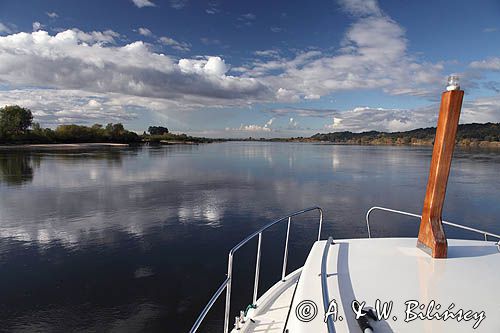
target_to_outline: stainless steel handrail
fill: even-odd
[[[258,235],[257,256],[256,261],[253,300],[253,305],[256,306],[260,269],[262,234],[265,230],[275,225],[276,224],[286,220],[288,221],[287,230],[287,234],[285,242],[285,250],[282,271],[282,279],[283,281],[286,274],[286,269],[288,254],[288,245],[291,219],[292,217],[316,210],[320,212],[319,219],[318,240],[320,240],[323,220],[323,210],[319,207],[315,206],[295,212],[269,223],[256,231],[244,239],[236,245],[229,251],[228,260],[228,265],[227,278],[212,297],[198,317],[195,323],[189,332],[194,333],[198,330],[206,315],[225,289],[226,291],[226,298],[224,322],[224,333],[229,333],[229,318],[230,310],[231,288],[232,280],[233,258],[236,251],[251,240]]]
[[[368,234],[368,237],[371,238],[371,235],[369,219],[371,213],[375,210],[380,210],[389,212],[408,216],[417,218],[421,218],[421,215],[411,213],[403,211],[388,208],[384,207],[374,206],[369,209],[366,214],[366,222]],[[500,240],[500,235],[477,229],[446,221],[442,221],[443,224],[446,225],[461,229],[466,230],[484,235],[485,241],[488,241],[488,236],[496,238]],[[500,246],[500,241],[498,243]]]
[[[196,331],[199,327],[213,305],[218,298],[222,293],[226,287],[229,282],[229,278],[226,278],[226,279],[217,290],[212,297],[198,317],[190,331],[191,332],[196,332]]]
[[[329,237],[325,245],[322,258],[321,267],[321,279],[322,291],[324,310],[326,316],[329,311],[330,298],[329,296],[327,280],[327,262],[330,245],[333,243],[333,238]],[[328,315],[326,319],[327,328],[329,333],[335,333],[335,329],[332,316]]]

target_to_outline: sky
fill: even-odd
[[[141,133],[151,125],[166,126],[172,131],[210,137],[296,137],[336,131],[401,131],[423,127],[435,126],[441,92],[445,90],[448,74],[458,74],[465,94],[461,123],[500,122],[500,2],[496,0],[415,1],[403,0],[274,1],[134,0],[79,1],[63,0],[0,0],[0,106],[15,104],[30,108],[37,123],[52,128],[64,124],[122,123],[128,128]]]

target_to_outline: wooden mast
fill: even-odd
[[[446,92],[443,92],[441,102],[429,176],[419,232],[417,246],[429,254],[434,258],[447,258],[447,242],[442,223],[442,209],[444,201],[453,152],[455,145],[456,135],[462,103],[464,92],[458,87],[458,78],[454,76],[449,78],[449,85]]]

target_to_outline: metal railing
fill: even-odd
[[[226,278],[214,294],[200,314],[189,332],[196,333],[209,311],[225,290],[226,292],[226,299],[224,321],[224,333],[229,333],[229,323],[231,292],[232,279],[233,259],[235,252],[258,235],[256,264],[252,305],[256,307],[256,303],[258,296],[258,289],[260,269],[262,237],[262,233],[267,229],[283,221],[287,221],[287,229],[284,250],[282,273],[281,281],[285,281],[286,272],[288,257],[288,247],[291,221],[292,217],[316,210],[319,211],[319,219],[318,240],[320,240],[323,220],[323,210],[319,207],[315,206],[298,211],[288,215],[269,223],[247,237],[240,242],[229,251],[228,260],[228,269]],[[371,238],[370,220],[370,216],[373,211],[379,210],[412,217],[421,219],[421,215],[411,213],[384,207],[375,206],[370,208],[366,214],[366,223],[368,234],[368,238]],[[321,275],[323,288],[323,298],[324,306],[329,307],[326,303],[329,299],[328,290],[326,284],[326,265],[329,246],[332,242],[331,237],[325,246],[323,254]],[[442,224],[484,235],[485,241],[488,241],[488,236],[499,239],[497,244],[500,249],[500,235],[450,222],[442,220]],[[333,322],[327,322],[328,332],[335,332]]]
[[[321,279],[322,291],[324,310],[326,316],[329,311],[330,300],[327,281],[327,263],[330,246],[333,242],[333,238],[329,237],[325,245],[322,258],[321,267]],[[326,321],[328,333],[335,333],[335,329],[333,319],[331,315],[327,315]]]
[[[319,207],[315,206],[298,211],[288,215],[269,223],[247,237],[237,244],[229,251],[228,260],[228,266],[227,277],[217,290],[198,317],[194,324],[189,332],[191,333],[195,333],[214,304],[218,299],[225,289],[226,291],[226,299],[224,321],[224,333],[229,333],[229,323],[231,292],[232,279],[233,259],[235,252],[255,237],[258,236],[257,253],[255,272],[254,287],[252,305],[256,307],[256,303],[258,295],[258,289],[260,269],[262,234],[265,230],[283,221],[287,221],[287,230],[284,251],[282,274],[281,280],[284,281],[286,275],[286,271],[288,256],[288,246],[290,229],[290,225],[292,221],[292,217],[316,210],[319,211],[319,219],[318,240],[320,240],[323,220],[323,210]]]
[[[369,219],[371,213],[375,210],[387,211],[392,213],[404,215],[421,219],[422,216],[420,215],[407,212],[383,207],[376,206],[369,209],[366,214],[366,222],[368,234],[368,238],[371,238],[371,235]],[[500,246],[500,235],[477,229],[446,221],[442,221],[443,224],[446,225],[457,228],[477,233],[484,235],[484,240],[488,242],[488,236],[496,238],[499,240],[497,244]]]

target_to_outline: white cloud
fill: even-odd
[[[100,108],[102,107],[102,103],[94,99],[90,99],[87,104],[88,107],[93,108]]]
[[[258,132],[267,131],[271,131],[271,129],[270,128],[258,125],[240,125],[242,126],[238,129],[241,131]]]
[[[228,66],[225,64],[224,60],[219,57],[210,57],[207,59],[181,59],[179,62],[179,67],[183,73],[192,73],[201,74],[212,75],[220,77],[225,75],[228,70]]]
[[[208,45],[220,45],[222,44],[220,40],[219,39],[215,39],[207,37],[203,37],[199,39],[203,44]]]
[[[9,27],[1,22],[0,23],[0,34],[11,33],[12,31]]]
[[[341,127],[342,119],[337,117],[338,118],[334,117],[333,118],[333,123],[331,125],[327,125],[326,128],[330,128],[332,129],[339,128]]]
[[[328,117],[334,114],[338,110],[325,109],[301,108],[276,108],[270,109],[265,111],[277,116],[291,116],[289,115],[304,117],[314,117],[323,118]]]
[[[407,53],[407,43],[402,28],[369,2],[366,8],[355,1],[343,1],[347,11],[359,16],[347,31],[338,51],[331,55],[319,50],[300,51],[291,59],[283,58],[278,50],[256,50],[255,55],[261,58],[249,65],[231,69],[231,73],[240,73],[238,77],[228,74],[229,67],[222,58],[206,56],[178,60],[168,55],[155,53],[144,43],[140,41],[123,46],[115,46],[120,35],[112,30],[87,32],[74,29],[51,35],[44,31],[14,34],[0,38],[0,80],[13,87],[26,86],[87,91],[97,93],[113,93],[132,96],[163,99],[192,106],[244,106],[252,103],[281,101],[296,102],[302,99],[314,99],[343,90],[378,88],[392,94],[405,94],[424,95],[442,88],[442,64],[421,63]],[[190,44],[165,36],[158,39],[162,43],[180,51],[189,51]],[[256,20],[255,14],[247,13],[241,19]],[[150,30],[142,27],[138,32],[148,36]]]
[[[349,27],[338,50],[332,54],[328,54],[315,50],[301,52],[291,59],[283,58],[277,58],[266,61],[258,59],[251,64],[236,69],[245,76],[259,78],[270,86],[285,89],[302,98],[317,98],[337,91],[361,89],[382,89],[389,94],[433,95],[441,90],[444,85],[443,64],[439,63],[435,64],[417,61],[416,57],[407,53],[407,42],[404,29],[394,21],[383,13],[375,1],[341,1],[347,11],[357,16],[356,21]]]
[[[284,30],[283,28],[275,26],[273,26],[269,29],[273,32],[276,33],[283,32]]]
[[[225,63],[224,60],[219,57],[210,57],[204,67],[204,71],[209,74],[213,75],[222,76],[228,71],[228,67]]]
[[[43,24],[39,23],[41,22],[36,21],[32,23],[32,27],[33,31],[37,31],[43,28]]]
[[[151,31],[147,28],[141,27],[137,29],[137,32],[141,35],[148,37],[153,35]]]
[[[297,129],[299,124],[298,121],[296,121],[292,116],[289,120],[288,127],[288,129]]]
[[[78,29],[71,29],[76,34],[76,38],[80,41],[90,44],[98,43],[103,44],[112,44],[116,43],[115,38],[120,38],[120,34],[112,30],[107,30],[102,32],[98,31],[84,32]]]
[[[188,1],[189,0],[170,0],[170,6],[175,9],[180,10],[178,9],[182,9],[187,5]]]
[[[208,4],[208,8],[205,10],[207,14],[213,15],[218,13],[220,12],[219,5],[219,4],[215,2],[211,2]]]
[[[382,12],[378,5],[377,0],[338,0],[339,3],[343,9],[353,15],[360,16],[365,16],[374,15],[378,16],[382,15]]]
[[[241,14],[241,18],[245,19],[246,20],[254,20],[256,19],[256,15],[252,13],[247,13],[242,15]]]
[[[269,128],[273,123],[275,119],[276,118],[271,118],[264,126],[264,127]]]
[[[304,99],[309,100],[316,100],[321,98],[321,96],[317,94],[308,94],[310,95],[306,95],[305,94]]]
[[[497,93],[500,93],[500,82],[492,81],[488,81],[483,83],[483,87],[485,87],[485,88],[493,91]]]
[[[189,51],[191,45],[188,43],[183,42],[179,42],[169,37],[164,36],[159,38],[160,42],[171,47],[176,50],[181,51]]]
[[[168,110],[184,110],[246,106],[254,103],[291,102],[315,99],[343,90],[380,89],[393,95],[437,96],[444,86],[443,63],[424,63],[409,53],[404,29],[381,10],[375,1],[342,0],[340,5],[354,17],[336,51],[310,49],[299,51],[292,57],[284,57],[285,52],[275,49],[255,51],[256,59],[243,66],[232,68],[223,58],[205,55],[182,59],[156,52],[143,41],[117,46],[125,38],[113,30],[85,32],[78,29],[68,30],[52,35],[45,31],[11,34],[13,29],[0,23],[0,31],[11,35],[0,36],[0,82],[11,91],[1,91],[0,101],[17,101],[29,103],[28,99],[22,97],[22,91],[36,100],[40,115],[50,120],[68,118],[101,117],[108,111],[118,118],[137,109],[164,112]],[[417,116],[426,109],[402,110],[371,108],[359,108],[346,111],[298,108],[269,109],[270,114],[295,118],[299,116],[320,117],[336,117],[331,125],[354,130],[362,128],[410,128],[421,124],[434,125],[431,121]],[[473,108],[484,110],[480,119],[498,119],[497,99],[485,100],[478,104],[471,104],[464,114],[464,119],[472,119]],[[500,57],[470,63],[471,69],[500,70]],[[161,43],[179,51],[188,51],[192,45],[165,36],[158,39]],[[272,126],[250,124],[234,130],[243,131],[260,128],[266,133]],[[239,17],[239,22],[252,22],[256,20],[255,14],[249,13]],[[148,28],[138,28],[138,33],[144,36],[155,36]],[[71,114],[51,112],[52,105],[57,110],[72,109]],[[35,95],[37,90],[50,106],[41,102]],[[144,6],[155,3],[147,0],[136,1]],[[493,91],[498,88],[493,81],[490,85]],[[210,45],[211,40],[204,38],[202,42]],[[70,107],[64,107],[65,98]],[[42,29],[41,25],[32,28]]]
[[[263,125],[250,124],[248,125],[240,124],[242,125],[238,128],[228,128],[224,129],[227,131],[236,132],[271,132],[272,128],[271,127],[275,119],[276,118],[272,118]]]
[[[54,19],[59,17],[59,15],[55,12],[46,12],[46,15],[50,18]]]
[[[325,126],[325,129],[337,131],[345,131],[360,132],[374,130],[391,132],[408,130],[420,127],[428,127],[435,123],[437,113],[431,108],[427,108],[416,110],[388,109],[382,108],[358,107],[350,110],[339,112],[335,112],[333,118],[333,123]]]
[[[109,96],[106,94],[92,94],[75,90],[28,89],[17,89],[8,91],[0,91],[0,105],[11,105],[15,104],[30,108],[34,114],[34,120],[41,123],[45,126],[53,126],[62,123],[88,123],[86,124],[113,122],[123,122],[135,118],[136,114],[130,110],[130,106],[120,101],[119,96]],[[137,107],[141,104],[137,103]]]
[[[476,69],[487,70],[496,70],[494,71],[500,70],[500,57],[493,57],[488,59],[479,61],[475,61],[471,62],[469,66],[472,68]]]
[[[488,27],[484,29],[483,28],[483,32],[487,33],[496,32],[498,31],[498,28],[492,27]]]
[[[333,119],[332,123],[325,125],[325,129],[332,131],[345,131],[360,132],[374,130],[389,132],[412,130],[418,128],[435,127],[439,110],[439,104],[433,104],[425,107],[410,109],[394,109],[367,107],[358,107],[350,110],[342,111],[332,110]],[[471,101],[465,102],[462,108],[460,123],[471,123],[500,122],[500,95],[486,98],[481,98]]]
[[[0,36],[0,80],[12,89],[25,86],[79,91],[103,94],[117,94],[134,98],[143,98],[144,105],[159,105],[164,108],[167,101],[169,107],[175,106],[178,110],[206,107],[239,106],[255,101],[273,99],[269,88],[256,79],[238,77],[227,75],[228,66],[221,57],[207,57],[200,59],[175,59],[165,55],[152,52],[143,42],[136,42],[123,46],[110,46],[115,34],[111,32],[97,33],[99,32],[86,33],[75,29],[61,32],[53,36],[44,31]],[[51,90],[54,94],[58,90]]]
[[[254,55],[261,57],[278,58],[279,58],[279,51],[274,49],[270,49],[268,50],[258,50],[254,52]]]
[[[156,6],[152,1],[148,0],[132,0],[132,1],[138,8],[149,7],[154,7]]]
[[[471,123],[500,122],[500,94],[494,96],[478,98],[474,100],[470,101],[465,101],[463,105],[462,110],[460,121],[462,123]]]
[[[300,99],[299,95],[294,91],[283,88],[279,88],[276,93],[276,97],[278,101],[285,101],[290,102],[299,101]]]
[[[271,129],[270,128],[258,125],[244,125],[242,124],[240,128],[237,130],[243,131],[256,132],[271,131]]]
[[[252,13],[247,13],[238,17],[237,20],[241,23],[237,24],[237,27],[248,26],[246,27],[252,26],[254,22],[256,19],[256,15]]]

